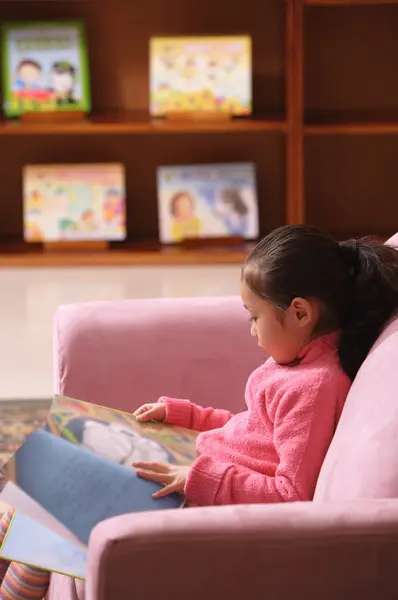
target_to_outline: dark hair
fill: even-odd
[[[59,75],[64,74],[69,74],[73,76],[75,75],[76,71],[75,67],[71,64],[65,61],[60,61],[62,62],[57,62],[53,64],[52,69],[53,72]]]
[[[224,188],[221,193],[221,199],[225,204],[229,204],[238,215],[244,216],[248,213],[248,209],[238,189],[234,188]]]
[[[191,194],[189,192],[181,191],[182,192],[178,192],[173,195],[170,201],[170,211],[173,217],[177,216],[176,215],[176,206],[181,198],[186,197],[190,200],[191,206],[193,210],[195,206],[195,204]]]
[[[317,332],[337,329],[342,331],[338,352],[342,367],[351,379],[355,377],[359,368],[385,325],[398,309],[398,253],[396,249],[371,238],[353,239],[339,243],[327,234],[312,226],[285,226],[275,230],[260,241],[249,254],[243,266],[242,279],[255,294],[274,303],[285,310],[295,297],[319,300],[324,307],[316,328]]]
[[[17,67],[17,69],[18,73],[22,67],[28,66],[33,67],[40,71],[42,71],[42,67],[41,66],[37,61],[30,59],[24,59],[20,61]]]

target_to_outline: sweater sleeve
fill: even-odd
[[[322,386],[318,391],[309,389],[296,393],[287,392],[281,398],[274,416],[274,446],[280,461],[273,476],[255,472],[246,467],[226,462],[218,462],[208,455],[201,455],[193,464],[186,480],[185,493],[187,499],[202,506],[209,505],[250,503],[270,503],[312,500],[319,472],[334,432],[334,411],[323,405]]]
[[[196,431],[202,432],[223,427],[233,416],[230,412],[221,409],[207,408],[202,407],[193,403],[188,400],[171,398],[163,396],[158,400],[166,405],[166,416],[164,422],[173,425],[182,427]]]

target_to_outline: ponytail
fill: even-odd
[[[398,307],[398,251],[394,248],[368,239],[344,241],[338,244],[342,259],[348,271],[348,280],[347,301],[341,316],[341,323],[342,333],[338,352],[342,367],[352,380],[355,377],[362,363],[386,324],[397,311]]]

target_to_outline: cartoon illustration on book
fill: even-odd
[[[252,94],[251,89],[251,40],[249,36],[207,37],[153,38],[150,43],[150,111],[152,115],[161,116],[171,112],[212,111],[219,111],[237,115],[247,115],[251,113]]]
[[[205,165],[174,167],[161,167],[158,171],[158,200],[160,240],[164,243],[177,243],[187,239],[219,237],[240,237],[244,239],[255,239],[259,236],[258,208],[254,165],[245,163]]]
[[[25,167],[23,176],[24,208],[24,228],[25,240],[29,242],[41,242],[71,240],[121,240],[126,238],[125,215],[125,189],[123,164],[106,164],[68,165],[32,165]]]
[[[172,241],[179,242],[185,239],[199,237],[201,229],[201,221],[195,213],[196,207],[194,197],[189,192],[181,191],[182,192],[177,192],[170,198],[170,211],[172,216],[171,233]]]
[[[8,23],[2,27],[3,85],[4,113],[8,116],[18,116],[27,112],[66,110],[71,109],[86,112],[90,111],[89,79],[84,25],[81,21],[63,22],[49,22]]]
[[[68,422],[67,426],[61,430],[61,436],[85,447],[98,455],[118,463],[129,466],[136,461],[145,461],[166,462],[170,461],[170,454],[155,441],[137,434],[132,428],[120,423],[109,422],[90,416],[88,417],[77,417]]]
[[[138,423],[131,414],[68,398],[55,397],[53,404],[48,416],[46,430],[54,435],[65,439],[75,444],[81,445],[98,455],[118,463],[130,466],[133,461],[145,461],[176,462],[180,464],[191,464],[196,457],[196,449],[194,443],[197,434],[186,430],[173,429],[160,423]]]
[[[52,66],[51,74],[52,88],[54,92],[57,105],[60,106],[74,104],[78,103],[74,95],[74,91],[76,72],[76,67],[66,60],[62,62],[57,62]]]

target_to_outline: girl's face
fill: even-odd
[[[175,213],[177,218],[182,219],[191,219],[194,213],[191,199],[188,195],[184,195],[179,197],[176,203],[175,208]]]
[[[269,301],[257,296],[243,281],[241,287],[241,295],[244,305],[250,316],[252,336],[256,338],[259,346],[279,364],[289,364],[296,360],[301,350],[310,339],[315,322],[315,316],[314,308],[311,303],[304,299],[296,298],[286,310],[282,310]]]

